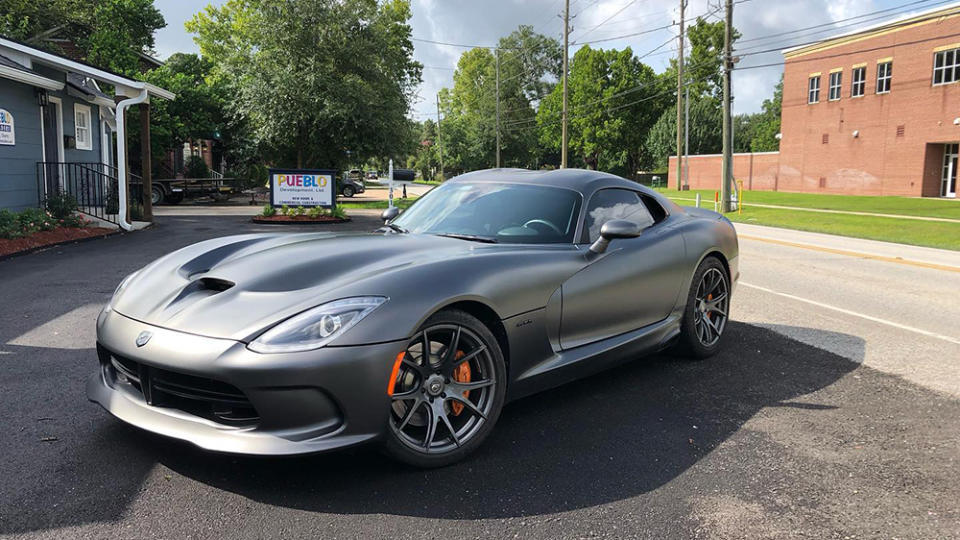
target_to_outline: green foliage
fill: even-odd
[[[329,215],[336,218],[341,219],[347,219],[347,214],[346,209],[340,206],[338,206],[329,211]]]
[[[338,168],[350,159],[361,161],[373,155],[390,155],[407,144],[397,127],[410,124],[406,117],[422,68],[413,58],[409,2],[402,0],[288,0],[280,3],[263,0],[230,0],[218,7],[211,5],[187,23],[203,55],[215,64],[214,78],[230,82],[230,111],[244,122],[261,154],[281,166]]]
[[[47,210],[55,219],[62,219],[70,215],[77,210],[78,206],[76,198],[70,194],[64,191],[60,191],[47,197],[45,204]]]
[[[707,96],[694,100],[691,95],[689,128],[690,155],[719,153],[722,148],[722,110],[720,102],[712,97]],[[676,107],[672,106],[663,113],[648,133],[645,144],[654,170],[667,170],[669,156],[676,155]]]
[[[291,215],[291,208],[287,205],[282,205],[280,211],[281,215],[287,216]]]
[[[135,200],[131,200],[129,204],[129,215],[131,221],[143,221],[143,207],[140,202]]]
[[[325,214],[325,209],[322,207],[316,206],[310,208],[307,212],[307,216],[313,219],[317,219]]]
[[[261,215],[265,217],[271,217],[277,214],[275,207],[271,204],[265,204],[262,210]]]
[[[762,106],[762,110],[759,121],[756,126],[753,138],[751,139],[750,150],[754,152],[773,151],[779,151],[779,141],[776,137],[781,129],[781,120],[783,89],[783,81],[781,76],[781,80],[777,85],[772,98],[764,101]]]
[[[0,238],[19,238],[31,235],[37,232],[53,230],[59,227],[85,227],[89,222],[82,217],[71,213],[61,218],[56,217],[48,210],[32,208],[17,212],[12,212],[5,209],[0,211]]]
[[[585,45],[574,54],[568,86],[570,114],[569,129],[569,145],[572,166],[583,166],[630,176],[644,163],[643,138],[660,116],[669,97],[663,95],[663,84],[650,67],[644,64],[627,48],[621,51],[593,49]],[[561,118],[562,90],[558,86],[543,102],[537,115],[541,140],[545,146],[559,153],[561,141],[559,125]]]
[[[685,63],[684,78],[687,82],[691,98],[697,98],[703,96],[710,96],[717,99],[722,98],[722,60],[724,41],[725,24],[722,20],[711,23],[702,18],[698,18],[696,23],[689,27],[687,31],[687,37],[690,49],[690,54],[684,58]],[[670,60],[670,67],[662,74],[663,78],[671,82],[675,89],[677,78],[677,66],[675,58]],[[733,28],[733,42],[740,38],[740,33]]]
[[[211,174],[203,157],[198,155],[191,155],[186,161],[184,167],[184,173],[187,178],[208,178]]]
[[[152,0],[99,0],[92,2],[84,2],[76,0],[4,0],[0,5],[0,34],[23,41],[32,40],[30,44],[60,54],[64,52],[56,41],[46,38],[65,38],[74,43],[88,63],[127,75],[134,75],[140,71],[140,53],[150,54],[154,45],[154,31],[167,25]]]
[[[306,208],[301,205],[297,206],[294,210],[294,215],[297,216],[301,216],[305,215],[306,211]]]

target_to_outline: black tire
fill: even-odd
[[[348,186],[343,187],[342,194],[343,196],[348,198],[352,198],[354,196],[355,192],[355,188],[352,186]]]
[[[171,193],[166,199],[168,204],[174,205],[178,204],[183,201],[184,197],[182,193]]]
[[[703,260],[696,270],[689,291],[681,325],[681,330],[675,350],[678,355],[695,359],[705,359],[717,353],[722,346],[724,333],[729,315],[730,279],[726,269],[720,260],[712,256]],[[721,280],[714,289],[708,290],[714,278]],[[711,298],[708,302],[705,297],[710,296],[718,291],[717,298]]]
[[[163,203],[166,197],[165,191],[162,186],[158,185],[153,185],[151,188],[151,204],[155,206]]]
[[[483,323],[468,313],[457,310],[444,310],[433,315],[423,324],[407,346],[408,357],[414,365],[411,369],[405,359],[399,372],[386,430],[385,453],[396,460],[421,468],[432,468],[445,466],[461,460],[480,446],[495,426],[503,406],[506,389],[506,368],[502,352],[494,335]],[[473,364],[474,376],[467,384],[478,385],[476,389],[464,392],[462,401],[457,391],[431,397],[424,383],[423,372],[432,377],[442,376],[450,343],[458,344],[452,354],[450,365]],[[433,366],[432,358],[438,359],[437,366],[422,369],[421,360],[414,351],[419,346],[422,351],[423,335],[435,331],[426,341],[431,344],[426,364]],[[410,434],[421,428],[412,421],[417,415],[422,415],[424,442]],[[441,410],[447,411],[439,421],[431,412],[435,397]],[[471,409],[461,404],[458,413],[451,404],[465,401],[472,403]],[[448,343],[435,350],[434,345],[440,345],[445,332],[450,332]],[[448,379],[444,390],[448,390],[461,381]],[[462,351],[469,345],[478,354]],[[431,422],[435,426],[432,436],[428,435]],[[458,328],[455,339],[451,328]],[[402,395],[417,396],[404,399]],[[487,386],[478,387],[491,381]]]

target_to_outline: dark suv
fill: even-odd
[[[340,194],[345,197],[349,198],[354,196],[355,194],[365,192],[365,189],[363,181],[363,171],[354,168],[346,173],[340,185]]]

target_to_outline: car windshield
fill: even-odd
[[[464,237],[470,239],[510,243],[573,243],[582,196],[577,192],[562,188],[521,184],[497,183],[466,183],[456,182],[442,185],[432,190],[392,223],[410,232]]]

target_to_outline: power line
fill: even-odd
[[[581,39],[587,35],[588,35],[598,28],[602,26],[621,13],[625,10],[632,5],[638,1],[636,0],[631,0],[613,14],[605,19],[597,25],[590,28],[591,29],[586,30],[584,34],[580,36]]]

